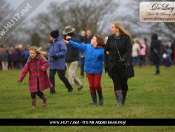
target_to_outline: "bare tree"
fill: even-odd
[[[65,26],[70,25],[76,29],[76,33],[80,33],[81,30],[85,30],[89,29],[91,30],[93,34],[98,33],[102,35],[104,35],[109,34],[109,30],[106,30],[109,23],[116,21],[119,17],[117,13],[118,5],[119,7],[118,1],[112,0],[95,0],[97,1],[91,0],[87,1],[81,0],[67,0],[61,4],[54,2],[50,3],[50,4],[47,9],[48,9],[46,13],[42,13],[35,17],[32,21],[35,25],[33,28],[34,31],[32,31],[28,34],[33,34],[33,32],[37,32],[40,36],[42,41],[40,42],[43,43],[47,43],[49,38],[49,34],[52,30],[59,29],[60,33],[61,36],[63,31]],[[110,29],[110,27],[107,28]]]
[[[8,4],[5,0],[1,0],[0,3],[1,7],[0,8],[0,22],[2,22],[12,11],[12,9],[9,3]],[[10,39],[8,39],[2,44],[8,46],[9,44],[9,42],[10,44],[13,39],[13,38],[12,36],[10,41]],[[1,30],[3,27],[0,27]]]

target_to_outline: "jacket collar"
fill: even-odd
[[[121,35],[117,36],[113,34],[112,37],[112,39],[120,39],[125,38],[125,35],[119,34]]]
[[[37,54],[36,57],[32,59],[30,56],[27,61],[27,62],[36,61],[39,57]]]
[[[49,42],[52,44],[53,43],[59,41],[63,40],[62,39],[59,35],[55,40],[54,42],[50,40]]]

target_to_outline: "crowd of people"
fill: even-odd
[[[114,84],[114,93],[116,97],[117,102],[117,106],[123,106],[125,103],[127,93],[129,89],[128,86],[128,79],[134,77],[134,67],[137,66],[143,67],[143,66],[151,64],[155,65],[156,71],[156,75],[160,74],[159,66],[162,64],[168,67],[175,62],[175,39],[172,39],[172,43],[170,46],[165,42],[160,41],[157,34],[153,33],[150,38],[150,42],[145,38],[141,41],[137,38],[131,39],[131,35],[125,30],[120,22],[115,22],[111,24],[111,35],[104,38],[96,33],[93,37],[90,30],[83,31],[79,34],[75,34],[75,29],[69,25],[65,27],[63,33],[63,37],[61,37],[58,29],[50,32],[50,41],[46,48],[47,53],[43,52],[40,48],[33,46],[29,48],[24,48],[20,46],[15,47],[13,44],[9,48],[1,46],[0,49],[0,58],[1,66],[0,66],[2,70],[15,69],[21,69],[22,67],[22,72],[17,82],[22,82],[28,71],[30,71],[29,82],[29,89],[31,93],[32,102],[32,106],[36,109],[36,99],[35,95],[38,95],[43,101],[43,107],[47,106],[47,99],[43,92],[46,88],[50,88],[50,94],[56,94],[55,81],[55,74],[57,73],[60,80],[64,83],[66,88],[67,88],[68,92],[72,92],[74,89],[74,83],[78,91],[82,91],[83,85],[79,78],[79,77],[87,77],[89,84],[89,88],[92,99],[93,105],[96,106],[97,104],[102,105],[104,102],[102,91],[101,80],[103,69],[107,72],[109,76],[112,80]],[[76,70],[80,63],[80,76],[78,77],[76,74]],[[46,68],[49,68],[49,75],[47,75]],[[68,73],[68,78],[65,76],[66,70]],[[97,95],[98,93],[99,101],[97,103]],[[37,68],[33,67],[37,66]]]

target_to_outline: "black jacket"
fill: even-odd
[[[79,50],[76,49],[72,47],[68,44],[67,47],[66,62],[71,62],[80,60],[79,59]],[[71,35],[71,39],[68,39],[79,43],[80,43],[80,35],[73,33]]]
[[[126,79],[130,78],[134,76],[134,71],[133,66],[131,62],[131,55],[132,49],[131,40],[129,36],[125,35],[120,35],[117,39],[114,35],[110,35],[108,38],[108,40],[105,47],[105,66],[107,66],[107,71],[110,77],[111,77],[112,73],[111,75],[112,67],[113,69],[114,65],[118,65],[117,67],[119,68],[120,73],[121,77]],[[118,62],[120,59],[119,54],[117,52],[116,43],[118,48],[118,49],[120,53],[121,58],[125,60],[130,60],[130,66],[126,68],[127,67],[124,67],[120,66]],[[109,51],[109,55],[106,54],[106,51]]]

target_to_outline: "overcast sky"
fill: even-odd
[[[38,6],[39,7],[34,10],[36,11],[33,11],[31,15],[28,17],[30,18],[34,16],[39,13],[44,12],[42,11],[46,11],[47,7],[48,6],[50,2],[55,2],[53,1],[61,3],[62,2],[67,1],[65,0],[45,0]],[[8,2],[14,10],[16,8],[25,0],[6,0],[6,2]]]

